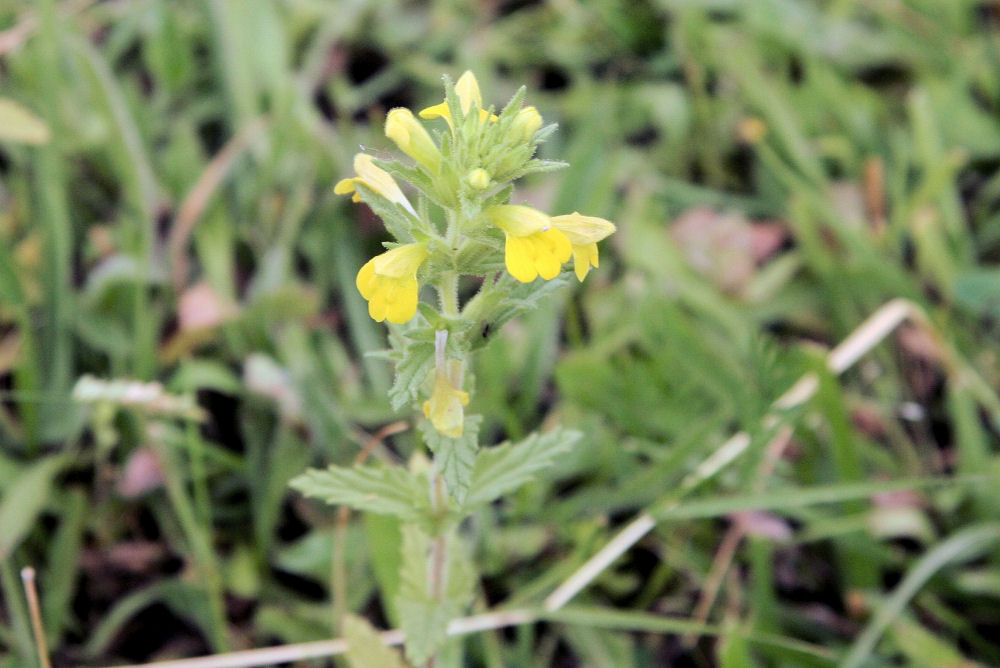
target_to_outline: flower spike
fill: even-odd
[[[571,257],[571,245],[569,239],[559,230],[553,228],[551,219],[545,214],[530,207],[519,205],[501,205],[492,207],[485,212],[492,222],[506,234],[505,253],[505,264],[511,275],[520,282],[530,282],[540,275],[544,280],[550,280],[559,274],[562,264]]]
[[[616,226],[611,222],[601,218],[581,215],[575,211],[573,214],[552,217],[552,225],[563,233],[569,240],[572,246],[575,272],[578,280],[582,282],[588,273],[591,266],[598,267],[599,261],[597,243],[616,231]]]
[[[419,286],[415,275],[428,253],[426,243],[413,243],[391,249],[369,260],[357,274],[356,285],[360,293],[369,303],[369,314],[377,323],[387,319],[390,323],[401,324],[408,322],[415,315],[417,308]]]

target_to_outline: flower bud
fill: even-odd
[[[469,185],[476,190],[483,190],[489,187],[491,179],[489,173],[480,167],[469,172],[466,178]]]
[[[421,123],[417,120],[409,109],[403,108],[394,108],[389,113],[386,120],[385,131],[386,136],[393,140],[402,151],[422,165],[434,171],[438,170],[441,159],[440,151]]]
[[[513,120],[511,126],[511,136],[516,139],[519,143],[527,143],[531,141],[538,130],[542,127],[543,119],[535,107],[530,106],[524,108],[519,111]]]

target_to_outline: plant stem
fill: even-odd
[[[433,601],[440,601],[443,593],[445,576],[444,569],[446,557],[446,538],[444,533],[439,533],[434,538],[430,547],[431,566],[428,575],[428,590]],[[431,494],[432,508],[438,512],[444,505],[443,481],[435,463],[431,484]],[[427,660],[426,668],[434,668],[437,663],[437,652]]]
[[[456,317],[459,315],[458,292],[458,274],[455,272],[446,272],[441,276],[440,281],[437,287],[440,297],[441,306],[443,315],[450,317]]]

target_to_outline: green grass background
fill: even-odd
[[[395,149],[380,131],[387,108],[437,103],[442,73],[476,72],[488,104],[502,105],[525,83],[529,102],[561,127],[540,153],[571,162],[569,169],[529,179],[514,197],[558,214],[577,211],[614,220],[620,231],[601,246],[601,268],[500,332],[478,356],[473,404],[488,445],[554,422],[582,429],[587,436],[552,472],[471,520],[464,530],[483,578],[476,608],[537,603],[639,511],[674,499],[679,482],[736,430],[752,435],[749,452],[687,498],[708,505],[669,517],[577,597],[573,608],[545,624],[474,635],[463,642],[468,666],[601,666],[1000,665],[1000,501],[996,483],[962,484],[969,473],[1000,477],[1000,358],[1000,3],[969,0],[566,0],[539,2],[245,0],[5,1],[0,4],[0,92],[46,122],[52,139],[40,146],[0,142],[0,666],[32,666],[33,643],[18,571],[37,568],[45,626],[56,665],[99,665],[330,638],[329,570],[335,512],[290,494],[285,482],[311,464],[351,462],[370,433],[397,419],[385,398],[392,370],[366,353],[384,347],[384,328],[368,319],[353,276],[386,236],[370,213],[331,192],[361,147],[382,156]],[[172,392],[197,394],[206,422],[155,421],[131,411],[102,416],[70,399],[75,380],[84,375],[160,381]],[[392,570],[398,536],[377,518],[353,518],[346,532],[347,608],[389,626],[378,592]],[[903,328],[839,379],[824,371],[821,356],[885,302],[900,296],[926,311],[931,329]],[[820,392],[783,420],[794,428],[788,448],[765,482],[756,473],[774,433],[760,425],[771,403],[807,370],[821,374]],[[946,484],[862,501],[802,505],[799,489],[933,476]],[[740,506],[725,499],[764,491],[773,496],[726,562],[720,545]],[[200,284],[229,315],[211,328],[182,327],[178,306]],[[130,461],[150,455],[163,482],[137,496],[121,493]],[[387,443],[404,460],[420,447],[408,430]],[[681,633],[675,620],[705,621],[708,635]]]

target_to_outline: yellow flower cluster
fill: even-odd
[[[502,230],[505,236],[504,256],[507,270],[518,281],[528,283],[539,277],[549,281],[558,275],[572,256],[576,275],[581,282],[592,267],[599,266],[597,243],[614,232],[616,227],[609,221],[576,213],[551,217],[540,211],[524,205],[497,205],[482,211],[483,220]],[[402,244],[366,262],[357,275],[357,287],[369,304],[369,314],[376,320],[402,324],[410,320],[416,313],[419,288],[417,273],[428,254],[427,242]],[[443,157],[437,143],[409,109],[396,108],[387,113],[385,135],[432,176],[440,173]],[[378,167],[370,156],[358,153],[354,161],[356,176],[339,181],[333,190],[338,194],[353,194],[354,201],[360,201],[359,184],[416,217],[417,213],[390,174]],[[500,118],[484,109],[478,83],[472,72],[465,72],[454,86],[463,114],[478,112],[479,123],[496,123]],[[530,142],[542,125],[542,117],[534,107],[524,107],[510,120],[508,135],[524,145]],[[457,131],[448,104],[444,102],[421,110],[420,116],[425,119],[444,118],[453,134]],[[486,191],[492,184],[489,171],[477,166],[466,175],[465,182],[477,191]]]

